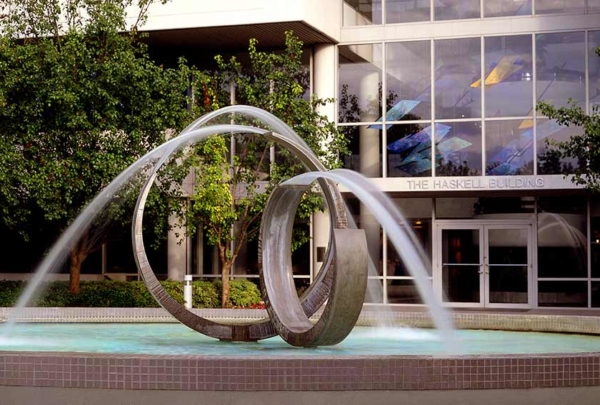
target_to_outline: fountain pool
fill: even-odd
[[[448,354],[436,333],[430,330],[395,327],[384,328],[368,327],[355,327],[349,337],[341,343],[333,347],[301,348],[290,346],[277,336],[263,341],[244,344],[233,344],[198,334],[181,324],[165,323],[134,323],[130,324],[96,323],[81,324],[67,323],[52,324],[46,323],[29,323],[20,325],[7,337],[0,338],[0,351],[95,353],[129,355],[212,356],[272,356],[320,358],[324,356],[443,356]],[[600,336],[573,334],[477,330],[462,330],[457,332],[460,341],[459,352],[452,353],[453,356],[480,355],[579,353],[593,352],[600,347]]]

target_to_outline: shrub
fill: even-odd
[[[32,306],[45,307],[159,307],[158,303],[154,299],[142,281],[127,282],[115,281],[85,281],[81,283],[80,293],[74,294],[68,292],[68,282],[56,281],[47,283],[40,295],[34,302]],[[214,282],[198,281],[193,281],[193,308],[220,308],[221,284],[219,279]],[[231,305],[235,307],[254,307],[262,301],[258,287],[250,281],[243,279],[231,280]],[[0,281],[0,307],[7,307],[14,306],[26,285],[23,281],[6,281]],[[183,304],[183,283],[175,281],[163,281],[161,283],[165,290],[178,302]]]

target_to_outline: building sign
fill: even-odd
[[[406,180],[408,191],[424,191],[428,190],[435,191],[468,190],[507,190],[530,189],[542,189],[546,187],[544,177],[522,177],[508,176],[506,177],[493,177],[453,178],[420,179]]]

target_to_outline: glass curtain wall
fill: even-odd
[[[573,172],[585,162],[561,157],[555,144],[582,132],[582,128],[561,126],[538,113],[534,106],[541,100],[560,108],[571,101],[584,109],[600,104],[600,58],[595,51],[600,42],[600,31],[570,32],[395,42],[339,46],[338,123],[349,139],[352,155],[345,159],[345,167],[359,171],[369,177],[496,176],[561,174]]]
[[[343,0],[343,26],[348,27],[435,21],[459,20],[480,18],[483,10],[483,18],[512,17],[539,15],[600,13],[600,0]]]

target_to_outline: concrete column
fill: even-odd
[[[381,142],[379,134],[379,129],[369,129],[368,126],[359,126],[359,142],[360,172],[368,177],[380,177],[380,146]],[[360,85],[360,91],[359,98],[362,100],[377,100],[378,96],[379,75],[376,71],[362,78]],[[380,118],[377,111],[373,111],[369,117],[365,113],[361,121],[373,122]]]
[[[368,126],[359,126],[359,144],[360,172],[367,177],[380,177],[380,149],[381,141],[378,129],[369,129]],[[373,216],[366,207],[361,204],[359,217],[360,223],[360,227],[365,230],[368,246],[369,254],[378,271],[381,265],[380,260],[381,241],[380,230],[380,226]],[[378,96],[379,75],[376,71],[362,78],[360,85],[360,91],[359,98],[362,100],[377,100]],[[362,117],[362,121],[373,122],[380,118],[377,111],[373,111],[370,116],[366,115]]]
[[[322,98],[336,98],[335,87],[336,89],[336,53],[337,49],[335,45],[327,44],[314,45],[313,52],[313,69],[312,73],[313,93]],[[330,224],[329,215],[326,211],[325,213],[315,213],[313,216],[312,233],[313,264],[313,275],[320,269],[329,240],[330,234]],[[327,117],[332,121],[336,121],[335,112],[335,103],[331,103],[324,106],[319,107],[319,112]]]
[[[185,236],[185,228],[179,224],[179,218],[175,215],[171,215],[169,218],[169,225],[173,228],[169,231],[167,241],[167,253],[168,257],[167,264],[168,278],[172,280],[183,281],[186,273],[186,268],[188,261],[188,250],[187,252],[188,243]]]

